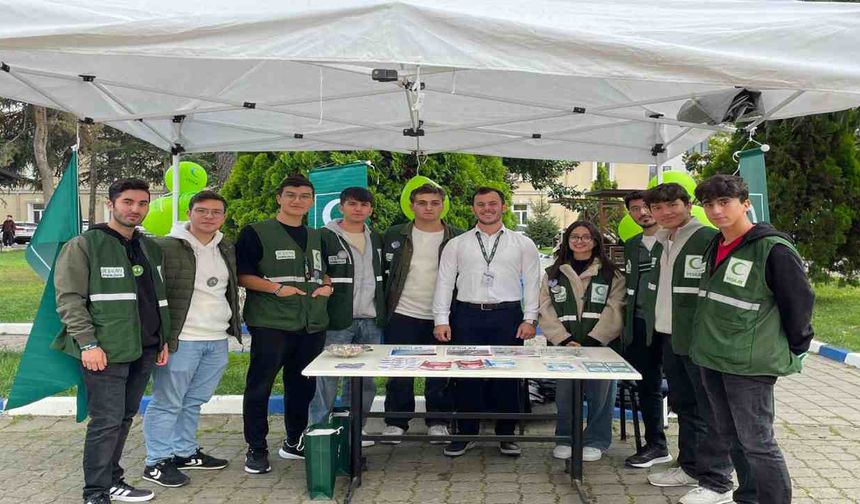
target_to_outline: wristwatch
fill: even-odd
[[[530,319],[526,319],[522,322],[524,322],[536,327],[538,324],[537,320]]]
[[[80,347],[81,352],[91,350],[99,347],[99,345],[97,342],[93,342]]]

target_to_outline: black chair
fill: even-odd
[[[632,410],[635,445],[638,453],[642,448],[642,444],[639,420],[640,420],[638,395],[635,381],[621,380],[617,383],[620,424],[620,440],[627,440],[626,410],[628,398]]]

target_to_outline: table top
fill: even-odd
[[[327,351],[323,352],[303,370],[302,375],[309,376],[373,377],[426,377],[580,379],[641,380],[641,375],[614,350],[604,347],[475,346],[437,345],[365,345],[366,352],[353,357],[338,357]]]

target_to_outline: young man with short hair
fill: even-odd
[[[476,227],[450,240],[441,254],[433,305],[435,323],[434,336],[441,343],[453,342],[459,345],[522,345],[524,340],[534,338],[538,316],[541,272],[538,250],[532,239],[504,227],[502,218],[507,208],[504,194],[496,188],[482,187],[475,192],[472,209],[478,221]],[[454,385],[455,408],[459,412],[494,411],[502,413],[515,413],[521,410],[523,400],[518,379],[458,379]],[[446,456],[459,457],[474,446],[475,442],[452,442],[442,451]],[[479,431],[479,419],[457,421],[459,435],[476,435]],[[513,435],[517,420],[496,420],[495,431],[496,435]],[[519,456],[522,450],[515,442],[501,442],[499,446],[502,455]],[[455,288],[457,302],[452,311]]]
[[[162,275],[162,252],[156,243],[135,229],[148,213],[150,198],[148,183],[138,179],[124,179],[112,183],[108,191],[111,218],[107,224],[97,225],[65,244],[57,258],[54,274],[58,314],[64,327],[51,346],[81,360],[90,418],[84,443],[83,468],[85,483],[82,496],[87,504],[107,504],[112,500],[127,502],[148,501],[154,497],[153,491],[137,489],[125,482],[119,461],[133,420],[154,366],[162,366],[168,363],[168,347],[176,347],[170,332],[170,318]]]
[[[322,351],[325,331],[328,324],[327,302],[332,290],[330,285],[324,285],[325,265],[322,259],[321,231],[303,226],[303,219],[314,203],[314,187],[305,177],[289,176],[278,185],[276,196],[279,207],[276,217],[244,226],[236,243],[237,267],[239,285],[245,287],[247,292],[243,315],[251,336],[250,361],[243,404],[244,435],[248,446],[244,470],[252,475],[270,472],[266,437],[268,433],[268,404],[273,384],[279,372],[283,369],[286,438],[278,454],[284,459],[302,459],[303,454],[298,445],[301,435],[308,423],[308,407],[315,391],[315,380],[300,373]]]
[[[668,449],[663,426],[662,365],[663,340],[648,334],[646,330],[644,300],[652,268],[651,251],[656,243],[656,233],[660,229],[645,202],[643,191],[633,191],[624,197],[625,205],[630,215],[644,231],[624,243],[626,274],[627,304],[625,328],[626,335],[625,340],[630,342],[623,355],[642,375],[642,380],[635,382],[645,430],[646,445],[639,451],[626,459],[625,464],[630,467],[647,468],[653,465],[673,461]]]
[[[143,479],[168,487],[178,487],[188,483],[189,477],[179,471],[195,469],[212,470],[226,468],[228,461],[210,456],[202,451],[196,440],[196,435],[201,405],[211,398],[228,364],[228,336],[241,340],[238,289],[234,246],[219,231],[225,220],[226,200],[214,191],[206,190],[191,196],[188,213],[188,222],[172,231],[168,237],[157,241],[164,253],[164,275],[171,316],[171,341],[178,341],[168,364],[154,371],[152,396],[145,413],[143,434],[147,452]]]
[[[739,450],[733,450],[731,461],[728,454],[716,454],[708,427],[709,420],[713,414],[704,392],[699,367],[689,358],[689,347],[695,337],[693,318],[698,300],[699,282],[705,269],[703,257],[716,232],[692,217],[690,196],[685,188],[675,183],[665,183],[646,191],[644,199],[660,229],[656,234],[657,242],[650,252],[654,262],[644,299],[647,336],[663,340],[663,365],[669,388],[669,405],[678,416],[679,430],[679,466],[664,472],[648,474],[650,484],[663,487],[700,485],[718,496],[714,503],[731,502],[731,480],[724,475],[732,470],[732,460],[743,461]]]
[[[802,260],[789,237],[766,223],[753,224],[746,213],[751,207],[748,187],[741,177],[716,175],[698,185],[695,192],[709,218],[720,230],[704,254],[705,269],[699,285],[699,302],[694,319],[695,335],[690,350],[690,358],[699,366],[706,396],[713,411],[713,428],[717,452],[725,454],[736,444],[740,446],[747,464],[736,464],[739,481],[750,482],[754,493],[744,501],[766,504],[788,503],[792,500],[790,476],[784,458],[774,437],[774,385],[778,377],[799,372],[813,336],[811,317],[814,304],[814,293],[805,274]],[[693,504],[718,502],[709,491],[700,488],[690,492],[683,501]],[[741,496],[735,495],[735,500],[742,503]],[[730,478],[730,470],[723,476]]]
[[[382,337],[382,329],[385,319],[385,301],[383,289],[382,238],[365,223],[373,213],[373,194],[364,187],[348,187],[340,193],[340,209],[344,218],[330,221],[322,231],[323,257],[334,290],[328,306],[329,323],[325,336],[325,344],[380,344]],[[326,421],[333,408],[337,393],[338,377],[318,377],[316,393],[310,407],[310,423],[320,423]],[[362,408],[366,415],[370,410],[376,390],[373,378],[362,378]],[[343,397],[345,404],[349,404],[351,393],[351,380],[344,380]],[[373,441],[364,441],[363,446],[371,446]]]
[[[410,204],[415,216],[414,222],[392,226],[383,236],[384,267],[387,273],[386,294],[388,322],[385,332],[385,341],[389,344],[416,345],[434,345],[439,343],[433,336],[433,298],[441,253],[448,242],[463,231],[446,223],[442,219],[446,192],[440,187],[429,183],[416,188],[410,195]],[[415,412],[414,378],[389,378],[386,389],[385,412]],[[450,412],[453,408],[448,385],[449,380],[444,378],[426,378],[425,385],[426,412]],[[410,420],[403,418],[386,418],[383,435],[403,435],[408,429]],[[448,435],[448,422],[443,419],[426,419],[429,435]]]

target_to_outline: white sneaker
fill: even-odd
[[[733,502],[732,491],[721,493],[702,487],[697,487],[690,491],[679,500],[679,504],[724,504]]]
[[[553,448],[552,456],[557,459],[565,460],[571,458],[572,454],[572,449],[570,446],[562,445],[558,445]]]
[[[433,436],[446,436],[450,435],[447,425],[441,424],[438,424],[429,426],[428,431],[428,435]],[[439,445],[445,444],[449,444],[451,441],[443,440],[435,440],[430,442],[430,444]]]
[[[369,440],[365,440],[363,439],[361,443],[361,444],[363,448],[370,447],[375,445],[375,441]],[[362,430],[362,435],[368,435],[368,433],[364,430]]]
[[[599,449],[592,447],[583,447],[582,458],[584,462],[590,462],[599,461],[602,457],[603,452]]]
[[[680,467],[676,467],[664,472],[649,474],[648,479],[653,486],[663,487],[698,486],[698,481],[694,478],[690,476]]]
[[[392,425],[388,425],[382,430],[382,435],[387,436],[397,436],[405,434],[405,430],[399,427]],[[387,440],[385,441],[381,441],[382,444],[387,444],[396,445],[401,443],[401,440]]]

